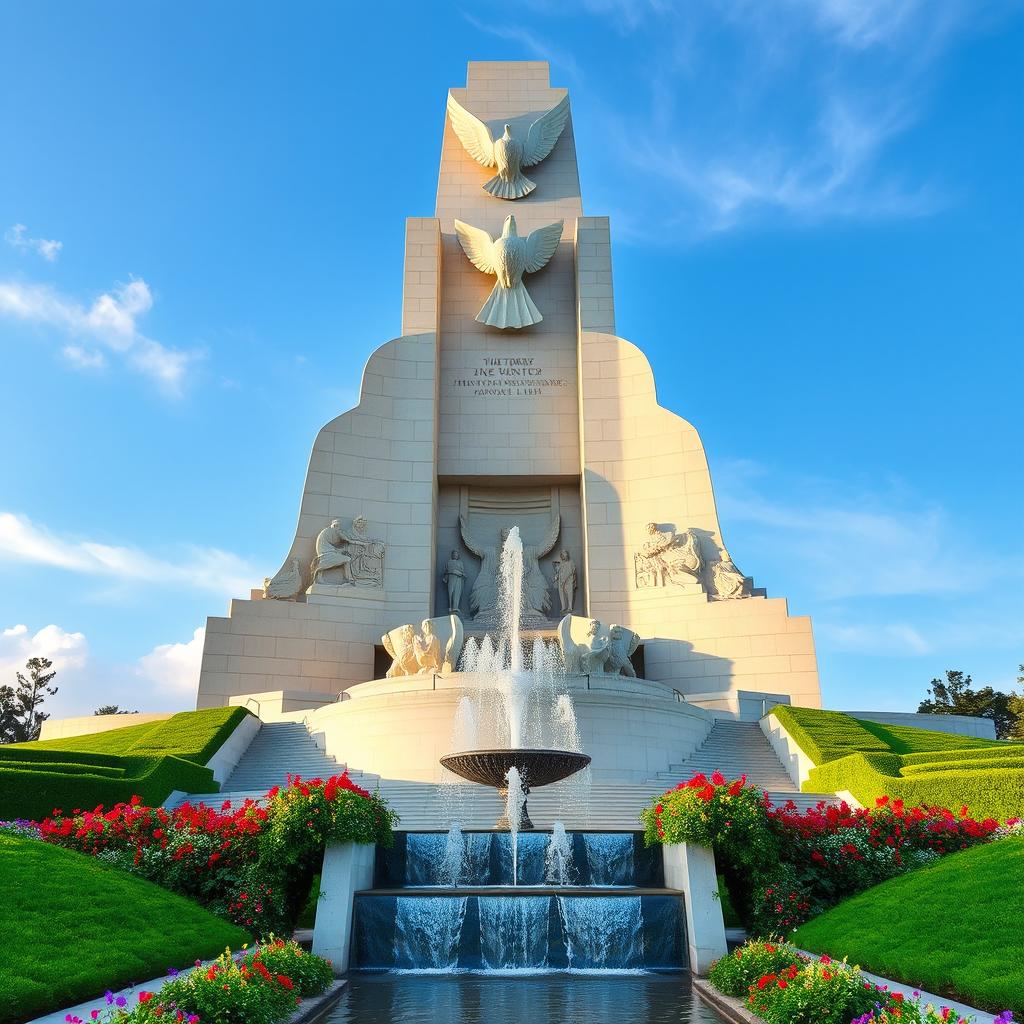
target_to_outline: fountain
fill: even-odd
[[[488,633],[480,644],[468,643],[463,665],[469,690],[459,701],[455,734],[456,745],[475,745],[485,730],[495,743],[487,748],[463,749],[439,759],[444,767],[465,780],[497,788],[507,809],[495,827],[511,828],[508,808],[514,805],[520,810],[519,828],[533,829],[525,801],[531,789],[561,781],[589,766],[591,758],[580,751],[574,711],[569,693],[555,694],[556,653],[538,637],[534,640],[528,665],[524,661],[522,626],[523,547],[518,527],[512,527],[501,551],[499,590],[500,629],[495,641]]]

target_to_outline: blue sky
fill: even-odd
[[[404,217],[432,213],[446,88],[464,84],[467,59],[550,59],[553,84],[570,87],[586,212],[612,216],[618,330],[650,355],[662,403],[695,423],[707,447],[728,546],[742,569],[814,621],[825,701],[838,709],[915,708],[933,675],[955,666],[992,685],[1011,686],[1024,653],[1021,443],[1024,25],[1021,3],[974,0],[697,0],[678,4],[604,0],[552,4],[131,3],[71,1],[0,7],[0,430],[0,671],[6,681],[30,653],[49,653],[61,670],[54,714],[86,712],[105,700],[145,709],[189,706],[205,619],[276,569],[290,541],[309,448],[320,424],[352,405],[365,357],[399,330]]]

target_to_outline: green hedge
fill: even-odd
[[[163,976],[169,967],[186,968],[196,959],[214,957],[229,945],[237,949],[251,938],[246,933],[182,897],[90,857],[34,840],[0,836],[0,929],[6,941],[0,963],[0,1024],[14,1024],[94,997],[96,1009],[104,1008],[103,991]]]
[[[864,728],[864,723],[840,712],[783,705],[776,705],[772,712],[800,747],[815,764],[821,764],[845,756],[853,750],[871,751],[890,751],[888,744]]]
[[[894,773],[891,758],[899,756],[856,752],[847,756],[812,769],[803,788],[812,792],[831,792],[847,790],[863,805],[872,807],[877,797],[884,795],[901,799],[910,806],[925,805],[946,807],[956,811],[967,805],[972,816],[979,818],[991,817],[1000,820],[1024,816],[1024,768],[959,768],[942,772],[936,771],[921,777],[906,778]]]
[[[1000,760],[1010,757],[1024,757],[1024,743],[1004,741],[984,748],[912,753],[902,755],[904,764],[909,765],[957,762],[966,760],[984,762],[991,760]]]
[[[22,771],[8,769],[0,773],[0,820],[20,818],[40,820],[58,809],[69,812],[77,808],[89,810],[101,804],[108,807],[138,794],[146,804],[160,805],[173,790],[200,793],[214,793],[220,790],[209,768],[172,756],[150,757],[126,756],[122,759],[125,775],[115,778],[92,774],[71,773],[64,770],[40,771],[34,768]]]
[[[992,768],[1024,768],[1024,754],[1015,754],[1009,753],[1001,757],[990,757],[982,759],[958,760],[953,761],[947,760],[933,762],[908,764],[904,760],[901,773],[904,777],[911,777],[938,772],[947,772],[967,768],[987,769]]]
[[[179,757],[205,765],[243,720],[252,714],[244,707],[220,707],[177,714],[159,724],[152,730],[135,742],[127,751],[133,754],[157,754],[172,753]]]
[[[161,804],[173,790],[202,793],[217,792],[219,788],[205,764],[250,713],[242,707],[231,707],[179,713],[164,721],[127,727],[89,736],[0,746],[0,820],[15,818],[41,819],[57,808],[67,811],[110,805],[137,795],[150,804]]]

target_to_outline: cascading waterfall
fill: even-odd
[[[548,966],[548,926],[550,896],[515,897],[511,895],[479,898],[480,938],[482,961],[486,970],[510,970],[543,969]]]
[[[565,941],[569,968],[581,970],[607,969],[634,970],[642,967],[644,950],[641,898],[637,896],[564,897],[557,896]]]
[[[467,901],[466,897],[397,897],[395,913],[395,964],[401,969],[451,971],[457,966],[460,942]]]
[[[629,833],[591,833],[583,835],[583,841],[591,884],[597,886],[629,885],[634,875],[634,836]]]
[[[545,881],[551,884],[564,886],[570,884],[572,876],[572,843],[563,823],[559,821],[554,823],[553,831],[545,853]]]

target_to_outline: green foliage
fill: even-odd
[[[815,952],[851,958],[870,971],[952,997],[995,1013],[1008,1009],[1024,1014],[1024,959],[1021,955],[1020,923],[1024,916],[1024,838],[1006,838],[943,858],[926,867],[901,876],[851,898],[804,925],[793,936],[794,944]]]
[[[0,743],[11,743],[35,740],[38,736],[42,723],[50,716],[39,709],[48,696],[56,695],[58,688],[50,685],[56,674],[49,659],[42,657],[32,657],[27,662],[28,677],[20,672],[16,672],[16,686],[0,686]]]
[[[762,941],[751,941],[736,949],[731,953],[715,962],[709,971],[708,979],[718,990],[727,995],[747,999],[749,988],[765,975],[775,974],[805,959],[794,946],[784,942]]]
[[[866,723],[839,712],[783,705],[773,707],[772,712],[802,750],[817,765],[845,756],[853,750],[870,751],[887,751],[891,748],[885,741],[877,737],[865,728]]]
[[[871,754],[853,753],[839,760],[833,761],[811,770],[805,788],[813,792],[848,790],[862,804],[870,806],[879,796],[886,795],[903,800],[909,806],[921,805],[960,808],[966,806],[973,817],[1005,820],[1024,815],[1024,767],[974,767],[974,762],[962,761],[955,768],[902,777],[891,761],[891,755],[880,757]]]
[[[971,688],[972,677],[958,670],[946,670],[944,681],[933,677],[929,691],[930,698],[921,702],[918,710],[922,713],[960,715],[986,718],[993,721],[997,737],[1003,739],[1010,737],[1017,725],[1017,714],[1011,706],[1011,699],[1019,697],[1014,693],[1007,694],[987,686],[977,690]]]
[[[0,963],[0,1024],[14,1024],[91,997],[106,989],[164,974],[169,965],[187,966],[197,957],[213,957],[228,944],[240,945],[248,940],[247,934],[185,899],[77,853],[34,840],[0,836],[0,928],[7,939]]]
[[[137,795],[146,803],[158,805],[174,790],[198,793],[217,792],[219,788],[205,764],[250,712],[237,706],[179,713],[164,721],[136,725],[89,736],[0,746],[0,818],[43,818],[57,809],[70,811],[75,808],[90,809],[100,804],[108,807]]]

